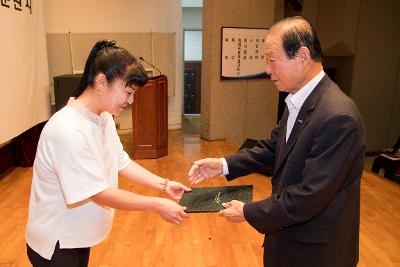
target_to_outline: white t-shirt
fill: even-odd
[[[33,250],[46,259],[51,259],[57,240],[60,244],[60,248],[71,248],[90,247],[104,240],[111,229],[114,210],[108,207],[99,206],[88,198],[110,187],[118,188],[118,171],[126,167],[130,162],[130,158],[124,150],[117,134],[114,121],[111,114],[104,112],[99,116],[91,112],[72,97],[66,106],[51,117],[41,133],[33,169],[33,175],[29,207],[29,214],[26,232],[26,242]]]

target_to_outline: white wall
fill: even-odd
[[[185,29],[189,29],[193,30],[194,29],[202,29],[202,23],[203,9],[202,7],[192,8],[185,7],[183,8],[182,9],[182,20],[183,28]]]
[[[182,0],[182,7],[202,7],[203,5],[203,0]]]
[[[61,0],[45,0],[45,9],[46,29],[48,33],[67,32],[70,30],[73,32],[146,32],[150,31],[161,32],[169,32],[174,31],[181,17],[180,4],[179,0],[158,1],[156,0],[116,0],[112,1],[102,0],[84,0],[86,1],[72,0],[67,1]]]
[[[176,32],[176,48],[175,95],[168,98],[168,117],[169,129],[175,129],[180,128],[181,124],[182,105],[183,95],[183,43],[182,20],[182,9],[180,0],[156,1],[158,0],[116,0],[112,1],[102,0],[87,0],[83,1],[75,0],[45,0],[45,21],[47,33],[65,33],[70,31],[74,33],[113,32]]]
[[[201,61],[202,59],[202,31],[184,31],[184,61]]]
[[[182,7],[182,24],[185,31],[184,42],[184,61],[201,61],[202,57],[202,31],[201,33],[202,27],[202,7]],[[198,31],[191,31],[193,30],[200,30]]]

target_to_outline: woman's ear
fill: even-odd
[[[94,83],[94,87],[96,91],[97,94],[100,95],[102,94],[103,90],[105,90],[107,84],[107,80],[104,74],[103,73],[99,73],[99,74],[95,76]]]
[[[99,73],[98,76],[97,74],[94,80],[94,83],[97,88],[102,88],[106,86],[107,84],[107,80],[104,74],[103,73]]]

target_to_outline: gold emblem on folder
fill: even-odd
[[[221,197],[220,197],[222,192],[217,192],[219,193],[215,196],[214,201],[215,203],[220,204],[221,202]]]

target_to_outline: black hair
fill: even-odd
[[[322,62],[323,54],[319,39],[315,30],[312,26],[310,22],[304,18],[300,16],[296,16],[294,17],[290,17],[282,20],[277,23],[278,27],[281,25],[289,25],[289,27],[281,27],[284,29],[282,35],[282,45],[286,54],[287,58],[293,59],[300,47],[306,47],[310,52],[311,59],[317,62]]]
[[[126,81],[126,86],[133,86],[131,85],[141,86],[145,85],[148,79],[146,72],[140,62],[138,62],[134,56],[124,48],[116,46],[116,42],[112,40],[103,40],[96,42],[90,53],[86,62],[84,71],[79,83],[78,87],[73,94],[74,97],[78,97],[89,87],[93,87],[95,77],[100,73],[104,74],[108,83],[112,83],[115,79],[120,78]]]

